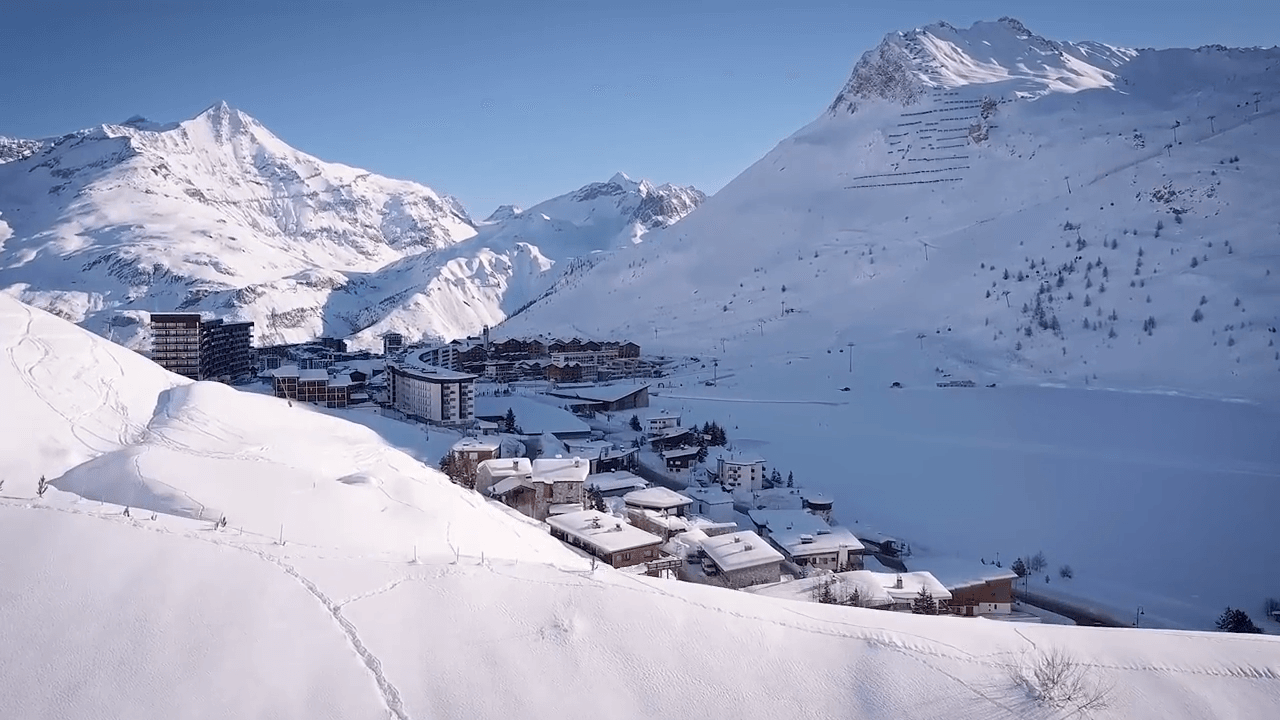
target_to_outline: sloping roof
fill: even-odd
[[[308,369],[299,371],[298,379],[301,381],[324,381],[327,383],[330,379],[327,371],[323,369]]]
[[[947,589],[952,590],[979,585],[996,580],[1014,579],[1018,576],[1007,568],[997,567],[993,564],[983,565],[980,561],[951,557],[923,557],[921,558],[912,558],[908,567],[928,571],[942,583]]]
[[[525,485],[528,480],[527,476],[519,475],[514,475],[501,480],[490,487],[489,491],[492,495],[497,496],[504,495],[520,487]]]
[[[501,417],[506,415],[508,409],[512,410],[523,433],[527,435],[541,435],[548,432],[555,434],[590,434],[590,426],[566,410],[527,397],[513,396],[480,396],[475,398],[475,415],[479,417]]]
[[[647,482],[632,473],[625,471],[616,471],[612,472],[592,474],[588,476],[584,484],[585,489],[597,489],[602,492],[609,492],[625,488],[641,489],[647,486]]]
[[[748,592],[782,599],[812,601],[815,587],[827,577],[833,581],[833,591],[837,596],[850,595],[855,588],[859,595],[860,605],[867,607],[882,607],[914,600],[922,588],[927,588],[935,600],[951,600],[951,594],[937,579],[927,572],[902,573],[876,572],[863,570],[832,574],[820,574],[794,580],[747,588]],[[902,578],[903,588],[897,589],[896,584],[898,577]]]
[[[662,451],[661,455],[664,459],[668,459],[688,456],[697,454],[700,449],[696,447],[681,447]]]
[[[728,572],[780,562],[784,559],[781,554],[752,531],[742,531],[707,538],[701,541],[703,551],[722,571]]]
[[[697,501],[709,504],[732,504],[734,501],[731,494],[719,487],[697,487],[686,490],[686,494]]]
[[[584,400],[595,402],[616,402],[650,386],[646,384],[622,384],[613,385],[565,388],[563,387],[550,391],[546,394],[558,397]]]
[[[861,550],[865,547],[848,528],[841,526],[831,527],[822,518],[802,510],[752,510],[749,514],[752,521],[767,528],[770,539],[778,545],[785,548],[791,556],[796,557],[837,552],[842,549],[854,552]]]
[[[563,481],[568,480],[584,482],[590,472],[590,463],[585,459],[576,457],[568,458],[536,458],[532,464],[533,480]]]
[[[454,451],[474,450],[479,451],[497,451],[501,445],[501,439],[492,436],[487,438],[469,437],[465,437],[454,443],[451,449]]]
[[[612,553],[661,543],[661,538],[628,524],[621,519],[595,510],[582,511],[549,517],[546,522],[553,527],[599,549],[604,552]]]
[[[658,509],[667,509],[690,505],[693,501],[689,497],[664,487],[656,486],[630,492],[623,496],[624,502],[628,505],[639,507]]]
[[[293,364],[289,365],[282,365],[275,369],[267,371],[271,376],[279,378],[298,378],[300,371],[298,366]]]

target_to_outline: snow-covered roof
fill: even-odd
[[[863,549],[863,544],[844,526],[831,527],[822,518],[802,510],[752,510],[749,514],[752,521],[767,528],[770,539],[787,550],[792,557],[800,557],[837,552],[842,549],[855,552]]]
[[[700,449],[696,447],[680,447],[667,450],[661,452],[662,457],[665,459],[669,459],[682,457],[686,457],[697,454]]]
[[[993,564],[983,564],[979,561],[952,557],[922,557],[912,558],[908,567],[929,571],[935,577],[947,588],[952,590],[979,585],[992,581],[1017,578],[1016,574],[1007,568],[998,567]]]
[[[715,463],[722,460],[728,464],[747,465],[758,464],[762,464],[766,462],[764,458],[758,454],[739,451],[733,451],[723,448],[719,448],[709,451],[708,462]]]
[[[581,510],[581,511],[549,517],[547,523],[563,532],[597,548],[604,552],[617,552],[661,543],[661,538],[628,524],[621,519],[595,510]]]
[[[323,381],[327,383],[330,379],[327,371],[323,369],[308,369],[300,371],[298,377],[299,381]]]
[[[505,416],[509,408],[516,415],[516,421],[525,435],[541,435],[548,432],[555,434],[590,434],[590,426],[566,410],[530,398],[513,395],[511,396],[480,396],[475,398],[475,411],[476,416],[496,417]]]
[[[577,457],[567,458],[538,458],[532,461],[532,473],[534,481],[572,481],[583,482],[589,476],[590,463],[585,459]]]
[[[780,553],[752,531],[741,531],[707,538],[701,541],[702,550],[722,571],[729,572],[780,562],[784,559]]]
[[[651,415],[647,418],[648,421],[671,420],[680,420],[681,416],[681,413],[665,412],[659,412],[659,413]]]
[[[578,453],[586,457],[598,458],[603,452],[613,448],[613,443],[605,440],[591,440],[569,439],[564,442],[567,449],[572,452]]]
[[[693,502],[691,498],[664,487],[656,486],[630,492],[623,496],[624,502],[630,506],[657,509],[670,509],[689,505]]]
[[[578,387],[563,387],[550,391],[546,394],[558,397],[585,400],[595,402],[616,402],[649,386],[645,384],[630,384]]]
[[[829,577],[833,583],[832,591],[838,596],[848,596],[856,589],[859,595],[860,605],[873,608],[912,602],[922,588],[927,588],[935,600],[951,600],[951,593],[933,576],[927,572],[894,573],[861,570],[832,574],[819,574],[793,580],[748,588],[748,592],[782,599],[812,601],[815,587]],[[899,589],[895,585],[901,576],[903,587]]]
[[[279,378],[298,378],[300,371],[298,366],[293,364],[289,365],[282,365],[275,369],[266,371],[268,375]]]
[[[532,475],[532,462],[527,458],[519,457],[517,458],[505,458],[484,460],[477,465],[477,472],[482,473],[494,478],[503,478],[516,475],[527,476]]]
[[[490,494],[497,496],[504,495],[520,487],[525,486],[530,479],[526,476],[522,475],[512,475],[501,480],[489,488]]]
[[[731,494],[719,487],[697,487],[687,489],[684,493],[692,498],[703,503],[711,505],[724,504],[732,504],[734,501]]]
[[[665,515],[655,510],[649,509],[632,508],[629,512],[642,514],[647,520],[655,525],[662,527],[670,533],[677,533],[686,531],[691,527],[689,521],[685,518],[673,515]]]
[[[612,472],[592,474],[588,476],[584,484],[585,489],[596,489],[602,492],[610,492],[625,488],[641,489],[647,486],[647,482],[632,473],[625,471],[616,471]]]
[[[484,438],[472,437],[465,437],[453,444],[452,450],[456,452],[469,451],[491,451],[496,452],[501,446],[501,438],[489,436]]]
[[[676,426],[657,431],[651,435],[651,439],[656,440],[668,439],[680,437],[684,435],[691,434],[692,430],[686,427]]]
[[[421,357],[427,353],[410,353],[402,362],[389,364],[391,367],[419,378],[444,382],[453,382],[475,380],[478,376],[468,373],[451,370],[426,363]]]
[[[548,508],[549,516],[562,515],[580,511],[582,508],[580,503],[560,503],[558,504],[553,504]]]

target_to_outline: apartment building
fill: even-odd
[[[248,375],[252,365],[253,322],[227,322],[221,319],[203,319],[199,313],[152,313],[150,317],[151,357],[156,363],[171,371],[194,380],[229,380]]]

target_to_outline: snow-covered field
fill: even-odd
[[[1008,561],[1042,549],[1050,562],[1051,582],[1038,578],[1034,591],[1072,593],[1131,621],[1137,605],[1144,605],[1146,624],[1207,630],[1227,604],[1244,608],[1259,618],[1263,599],[1279,595],[1280,537],[1274,510],[1280,503],[1280,412],[1273,406],[1160,394],[1054,387],[938,388],[928,373],[874,365],[855,353],[855,372],[849,373],[847,355],[834,351],[741,365],[722,361],[716,387],[703,385],[712,368],[667,380],[684,386],[655,389],[654,407],[682,411],[686,425],[714,420],[726,427],[733,446],[762,454],[769,466],[833,497],[842,524],[862,523],[911,542],[924,568],[929,555]],[[1076,578],[1063,581],[1057,570],[1071,564]]]
[[[1010,668],[1052,648],[1066,649],[1108,701],[1095,718],[1258,717],[1280,702],[1280,641],[1269,637],[1008,625],[981,620],[918,617],[793,603],[596,568],[530,522],[451,484],[365,427],[278,399],[180,379],[65,321],[0,296],[0,383],[10,403],[0,447],[0,569],[0,715],[7,717],[503,717],[536,715],[573,718],[669,716],[931,718],[943,714],[965,717],[1055,717],[1065,712],[1037,703],[1010,677]],[[118,400],[84,406],[85,386]],[[36,472],[45,473],[54,487],[36,498]]]

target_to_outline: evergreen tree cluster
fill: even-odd
[[[930,591],[926,587],[922,587],[916,597],[913,599],[911,612],[914,614],[935,615],[939,614],[939,604],[933,597]]]
[[[1227,607],[1216,622],[1217,629],[1227,632],[1238,633],[1262,633],[1261,629],[1255,625],[1251,619],[1243,610]]]
[[[719,426],[715,421],[704,423],[700,430],[700,446],[725,446],[727,443],[727,436],[723,428]]]

